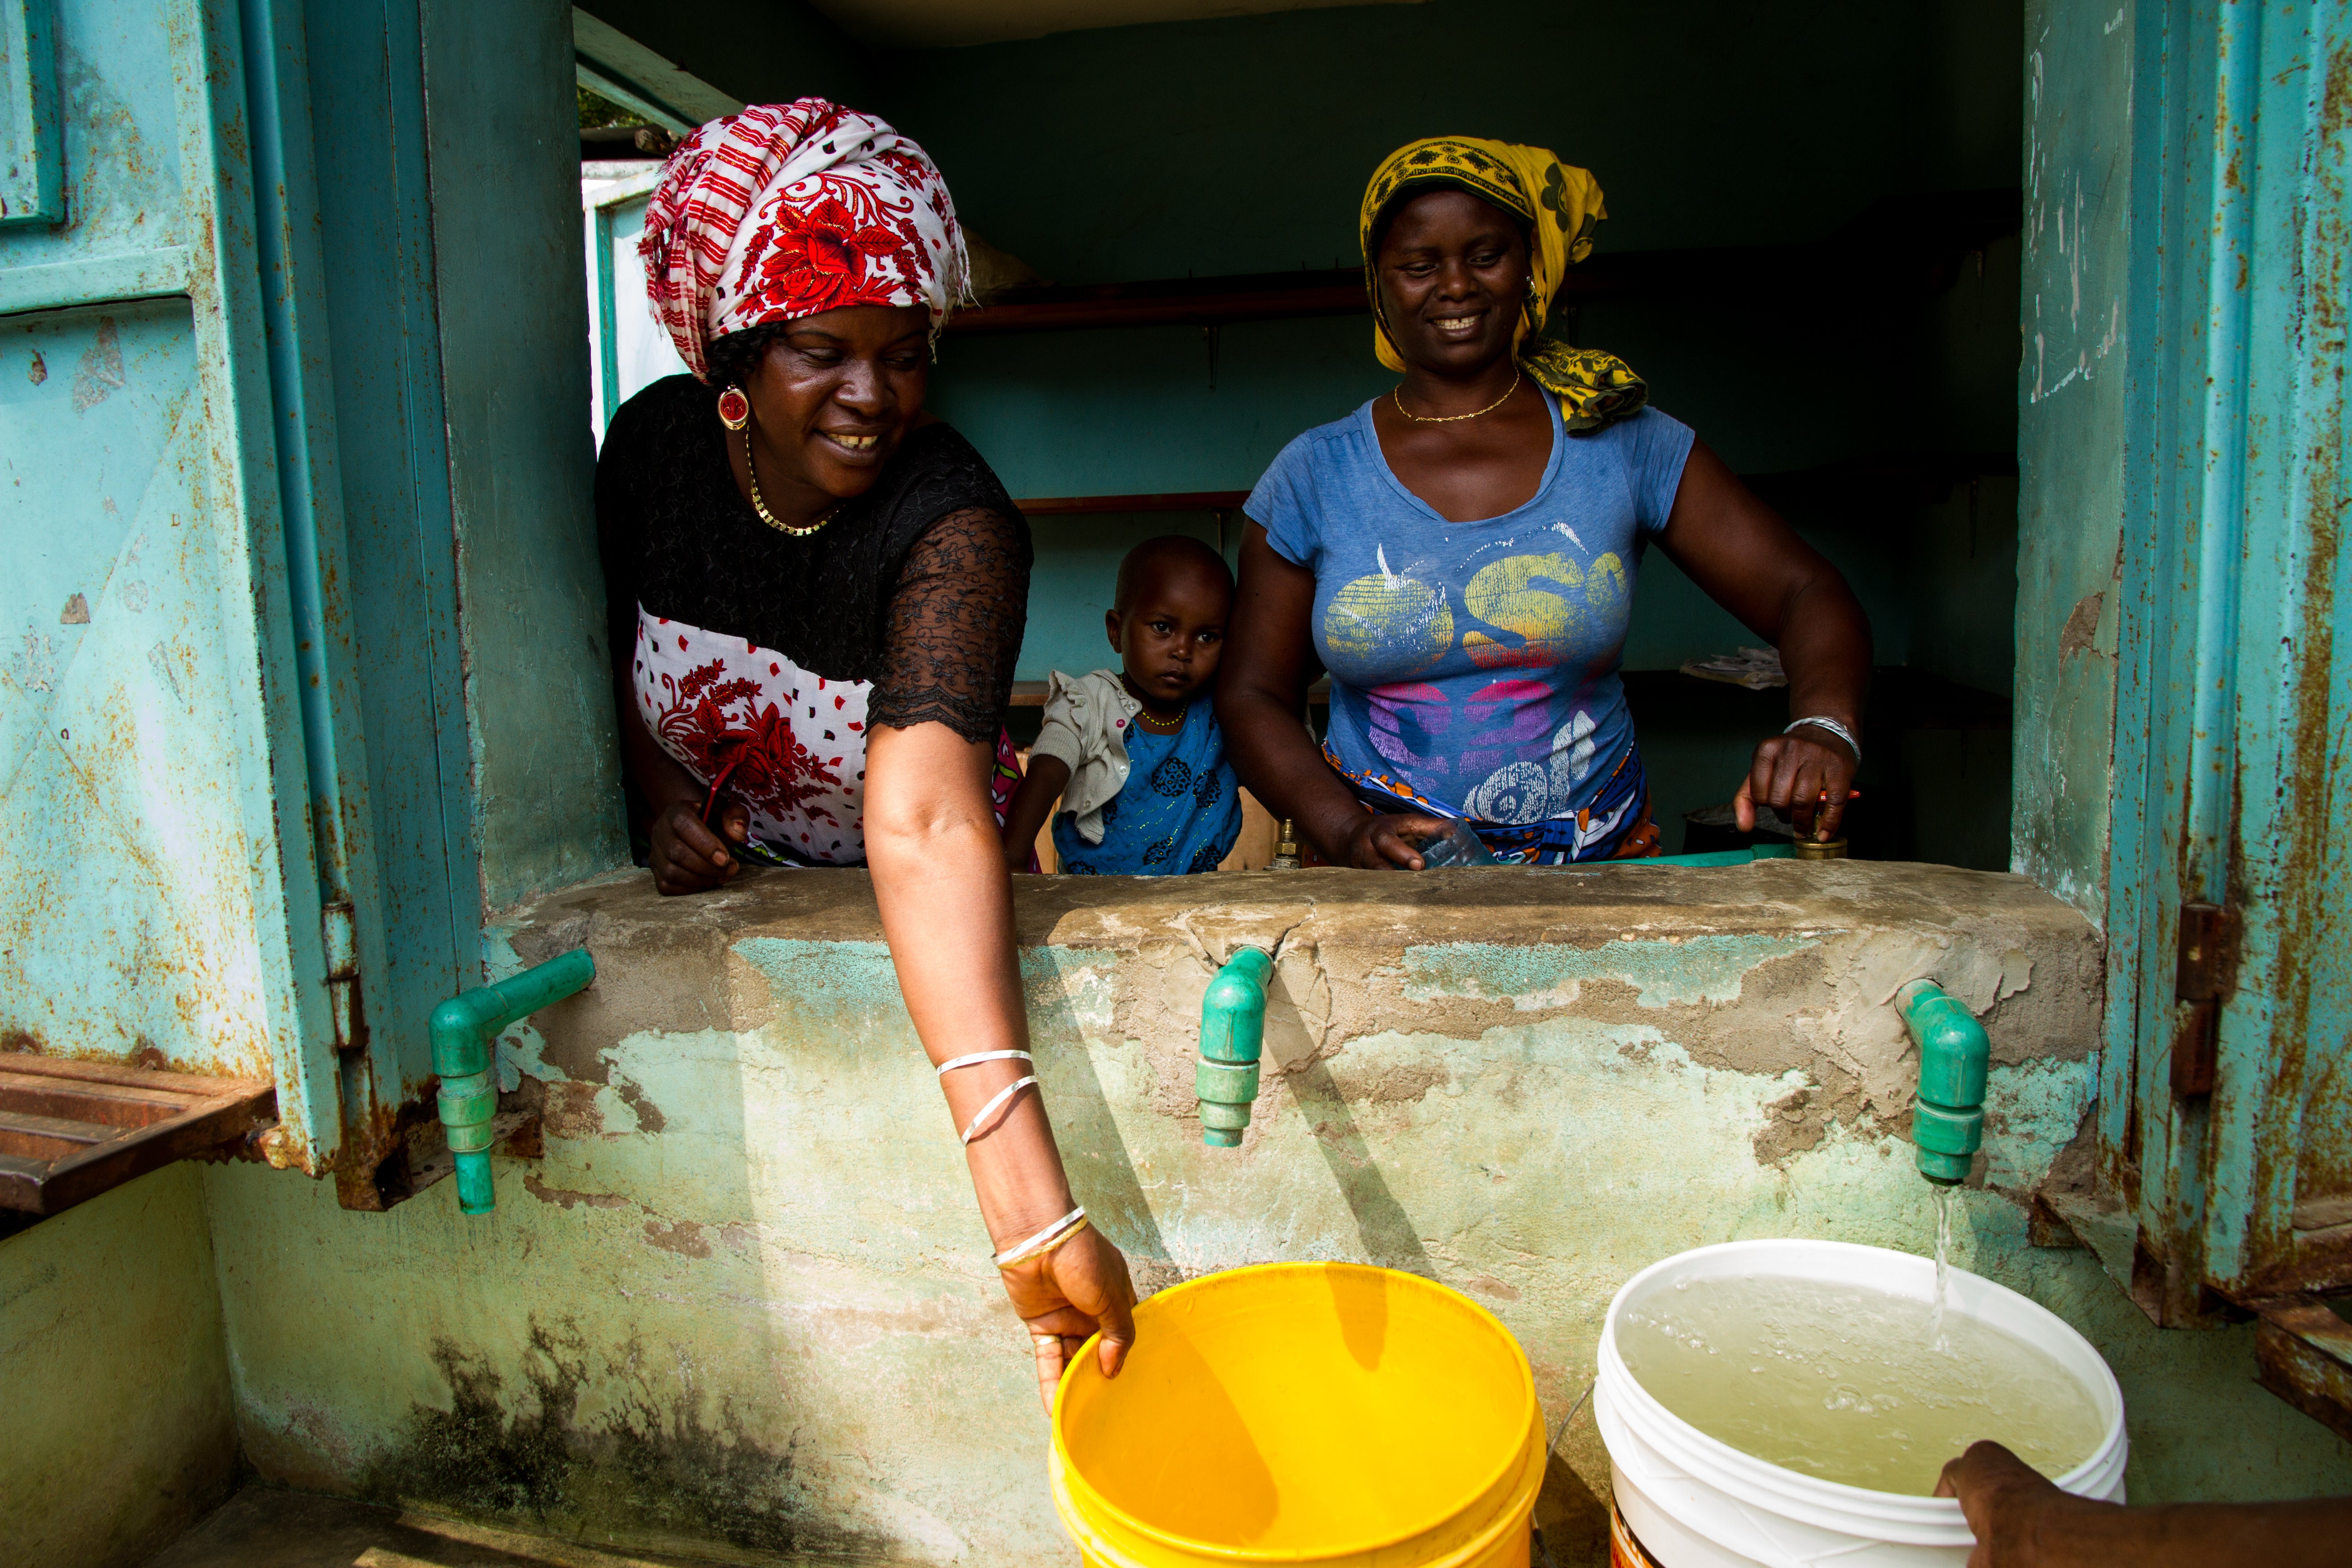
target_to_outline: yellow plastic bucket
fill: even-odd
[[[1103,1378],[1090,1346],[1066,1371],[1055,1402],[1050,1479],[1058,1512],[1091,1568],[1178,1568],[1256,1563],[1373,1568],[1527,1568],[1533,1509],[1546,1461],[1541,1419],[1527,1360],[1512,1335],[1492,1314],[1456,1292],[1411,1275],[1353,1264],[1269,1264],[1202,1278],[1161,1292],[1137,1309],[1138,1345],[1117,1381]]]

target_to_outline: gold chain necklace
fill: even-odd
[[[761,521],[781,532],[795,537],[803,537],[814,534],[826,525],[846,502],[838,502],[806,526],[795,526],[785,522],[773,516],[765,506],[756,474],[756,466],[748,428],[744,434],[747,472],[751,501]]]
[[[1402,405],[1401,397],[1401,384],[1392,391],[1392,400],[1402,415],[1410,420],[1419,423],[1454,423],[1475,419],[1497,409],[1515,393],[1520,381],[1520,374],[1515,363],[1513,383],[1502,396],[1482,409],[1468,414],[1447,416],[1425,416],[1413,415]]]

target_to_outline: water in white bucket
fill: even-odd
[[[1935,1303],[1848,1283],[1764,1274],[1680,1280],[1623,1313],[1616,1342],[1627,1372],[1666,1410],[1702,1432],[1766,1462],[1845,1485],[1923,1497],[1932,1493],[1943,1465],[1980,1437],[1999,1440],[2047,1476],[2062,1476],[2092,1457],[2105,1435],[2107,1416],[2085,1387],[2048,1352],[1974,1317],[1942,1313],[1940,1287]]]

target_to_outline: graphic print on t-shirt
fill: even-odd
[[[1588,703],[1595,679],[1612,671],[1630,608],[1630,577],[1618,553],[1606,551],[1588,563],[1560,552],[1510,553],[1481,565],[1412,562],[1402,572],[1390,571],[1385,543],[1374,543],[1375,573],[1347,583],[1333,593],[1321,616],[1321,639],[1331,675],[1361,692],[1370,746],[1429,795],[1461,814],[1505,825],[1529,825],[1571,810],[1592,767],[1599,722]]]
[[[1617,671],[1630,617],[1635,567],[1643,542],[1664,526],[1692,440],[1687,427],[1652,409],[1591,434],[1569,438],[1554,418],[1553,453],[1535,496],[1506,516],[1466,522],[1449,521],[1408,490],[1386,466],[1367,405],[1351,416],[1307,433],[1286,447],[1253,493],[1246,510],[1277,553],[1314,572],[1313,639],[1333,681],[1327,757],[1369,794],[1527,833],[1511,849],[1549,858],[1610,853],[1614,837],[1636,817],[1645,786]]]

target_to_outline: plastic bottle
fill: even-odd
[[[1459,867],[1492,867],[1499,864],[1476,834],[1465,822],[1450,819],[1443,831],[1424,837],[1416,845],[1427,868]]]

